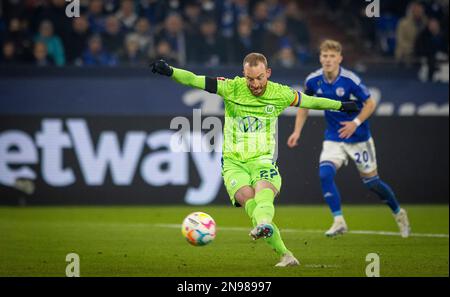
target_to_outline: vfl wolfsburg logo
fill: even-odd
[[[268,114],[270,114],[274,112],[275,108],[273,105],[267,105],[265,108],[265,112]]]
[[[242,118],[239,122],[239,129],[243,132],[247,133],[248,132],[255,132],[262,128],[262,123],[258,118],[251,116],[250,116]]]

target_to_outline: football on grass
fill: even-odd
[[[182,233],[183,235],[189,243],[195,246],[203,246],[208,244],[213,241],[216,235],[216,224],[213,218],[209,215],[203,212],[195,212],[188,215],[184,220],[182,224]]]

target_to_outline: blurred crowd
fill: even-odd
[[[427,80],[432,81],[434,73],[438,70],[440,61],[444,61],[448,64],[449,43],[448,34],[448,23],[449,19],[448,12],[448,0],[446,1],[432,1],[428,6],[419,2],[414,2],[409,5],[407,11],[406,16],[399,21],[396,32],[396,42],[395,57],[398,62],[408,66],[414,63],[418,57],[420,62],[428,66]]]
[[[196,64],[206,66],[240,64],[245,53],[253,51],[262,51],[271,59],[273,64],[279,63],[289,67],[307,58],[309,50],[309,31],[301,16],[297,1],[267,0],[263,1],[243,0],[101,0],[80,1],[80,16],[72,18],[66,16],[66,7],[68,3],[64,0],[23,0],[5,0],[1,8],[0,31],[0,41],[2,45],[1,64],[68,65],[100,65],[104,66],[127,65],[146,65],[149,61],[163,57],[175,65]]]
[[[381,1],[381,15],[376,18],[368,18],[364,12],[369,2],[349,0],[323,0],[311,1],[291,0],[80,0],[80,16],[71,18],[66,15],[67,0],[1,0],[0,5],[0,65],[28,64],[42,66],[86,65],[113,66],[120,65],[145,66],[150,61],[163,57],[174,65],[182,66],[189,64],[206,66],[225,65],[239,65],[246,53],[254,51],[263,52],[269,59],[272,65],[290,68],[315,60],[316,49],[311,40],[315,29],[308,26],[302,8],[307,5],[324,7],[329,16],[326,22],[331,22],[360,37],[361,45],[378,53],[382,56],[392,56],[400,63],[409,64],[421,57],[434,64],[438,53],[448,53],[448,0],[433,0],[413,2],[409,0]]]
[[[393,57],[398,64],[409,67],[417,64],[425,63],[429,69],[428,74],[429,81],[437,69],[439,61],[444,61],[448,64],[449,38],[449,0],[435,0],[413,1],[409,0],[379,1],[380,5],[379,16],[375,18],[368,18],[366,12],[367,2],[348,0],[325,0],[327,5],[325,10],[329,12],[330,19],[342,25],[347,31],[352,32],[361,39],[361,45],[386,57]]]

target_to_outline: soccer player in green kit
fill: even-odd
[[[243,61],[243,71],[244,77],[237,77],[230,79],[200,76],[188,71],[169,66],[163,59],[150,64],[152,72],[168,76],[180,84],[204,90],[219,95],[224,99],[225,109],[225,116],[222,167],[222,174],[227,191],[234,206],[239,207],[244,206],[245,211],[250,218],[254,227],[249,234],[254,240],[263,238],[282,259],[274,266],[281,267],[300,265],[298,261],[286,247],[281,237],[279,229],[273,221],[275,211],[274,206],[274,200],[281,188],[281,177],[274,159],[276,142],[275,137],[277,119],[284,109],[290,106],[321,110],[336,110],[350,112],[358,111],[356,104],[352,102],[342,102],[324,98],[312,97],[294,90],[290,87],[269,81],[271,70],[264,55],[257,53],[249,53]]]

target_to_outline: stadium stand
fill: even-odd
[[[441,41],[434,48],[433,56],[440,54],[438,61],[448,59],[448,1],[431,1],[415,2],[406,0],[381,2],[381,14],[379,18],[369,18],[364,14],[367,3],[363,1],[356,5],[354,1],[342,0],[297,1],[279,0],[226,0],[222,1],[212,0],[165,1],[159,0],[81,0],[81,17],[68,18],[65,13],[67,2],[63,0],[25,1],[4,0],[0,4],[0,42],[1,48],[0,65],[11,65],[24,64],[40,66],[88,65],[109,66],[144,66],[151,60],[162,57],[177,65],[239,65],[243,52],[258,51],[265,52],[278,66],[287,68],[313,63],[318,43],[325,37],[338,39],[347,45],[345,49],[349,64],[375,62],[382,63],[395,61],[407,65],[425,60],[430,69],[435,69],[436,58],[431,59],[430,54],[416,45],[417,38],[426,30],[428,19],[436,20],[434,27],[438,26]]]

